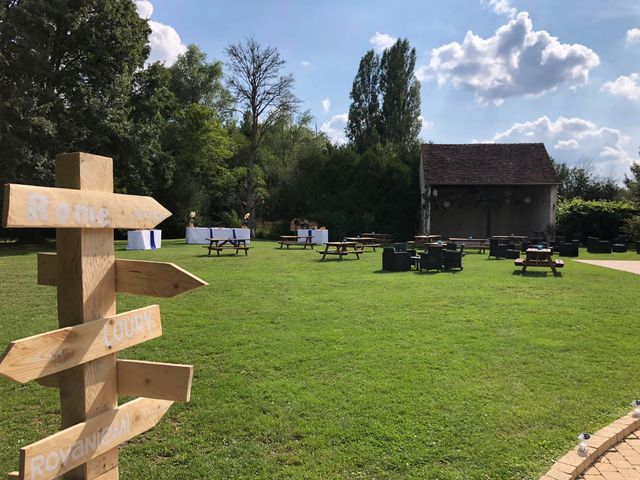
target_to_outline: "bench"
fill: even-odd
[[[232,245],[224,245],[220,246],[202,246],[208,249],[208,255],[210,255],[212,250],[216,250],[217,256],[220,256],[220,253],[224,250],[235,250],[236,256],[242,249],[245,253],[245,255],[248,255],[248,251],[251,247],[250,246]]]
[[[355,254],[358,260],[360,258],[359,255],[365,253],[365,251],[363,250],[342,251],[340,250],[331,250],[329,251],[317,251],[318,254],[323,255],[322,260],[324,260],[326,255],[337,255],[339,256],[339,260],[343,260],[342,259],[343,256],[351,254]]]
[[[514,261],[514,265],[518,267],[522,267],[524,270],[527,267],[546,267],[550,268],[555,271],[556,268],[564,268],[564,261],[559,259],[548,262],[542,262],[528,261],[522,258],[519,258]]]

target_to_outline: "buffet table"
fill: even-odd
[[[134,231],[128,231],[128,239],[127,250],[146,250],[157,249],[161,247],[161,230],[136,230]]]
[[[186,244],[198,244],[209,245],[210,241],[209,239],[224,240],[233,239],[244,240],[249,244],[250,238],[250,230],[245,228],[228,228],[188,227],[186,230]]]
[[[328,242],[328,230],[324,229],[320,230],[312,229],[298,229],[297,232],[298,239],[298,243],[304,243],[308,241],[306,237],[312,236],[311,243],[316,244],[324,244]]]

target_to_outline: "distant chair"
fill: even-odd
[[[489,243],[490,241],[489,250],[489,258],[494,257],[497,259],[506,258],[508,244],[499,239],[494,239],[493,238],[489,239]]]
[[[587,237],[587,251],[590,253],[612,253],[611,242],[602,240],[596,237]]]
[[[444,266],[443,263],[443,248],[430,246],[426,251],[420,254],[420,269],[429,271],[430,270],[435,270],[442,271]]]
[[[443,267],[445,270],[456,269],[463,270],[462,262],[464,254],[463,252],[464,248],[459,249],[461,250],[445,248],[442,253],[443,263]]]
[[[398,252],[406,252],[407,250],[407,244],[405,243],[395,243],[394,246],[395,251]]]
[[[416,251],[407,251],[405,244],[405,249],[399,251],[393,247],[384,247],[382,254],[382,270],[385,271],[398,272],[411,270],[413,262],[411,257],[413,252],[414,256]]]
[[[565,242],[560,244],[558,248],[558,254],[563,257],[579,257],[579,243],[578,245],[574,243]]]
[[[514,244],[507,244],[507,248],[505,254],[505,258],[508,259],[512,259],[514,260],[520,258],[520,249]]]

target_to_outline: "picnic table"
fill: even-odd
[[[455,243],[464,245],[466,251],[469,248],[477,249],[479,253],[485,253],[487,239],[477,238],[472,238],[452,237],[448,240]]]
[[[339,260],[342,260],[342,257],[347,255],[354,254],[359,259],[361,254],[365,253],[361,245],[358,245],[357,242],[326,242],[324,251],[317,252],[322,255],[321,261],[324,261],[327,255],[338,255]]]
[[[205,248],[208,248],[208,254],[210,256],[212,250],[216,250],[217,256],[220,256],[221,251],[226,249],[235,250],[236,256],[242,249],[248,256],[248,250],[250,247],[246,245],[247,240],[245,239],[229,238],[231,239],[222,239],[208,238],[209,243],[208,247],[206,245]]]
[[[382,243],[379,242],[377,238],[371,237],[357,236],[359,237],[345,237],[343,241],[351,242],[355,242],[360,245],[364,248],[366,247],[371,248],[375,252],[377,247],[382,247]]]
[[[312,249],[314,248],[313,237],[312,235],[281,235],[279,243],[281,250],[284,245],[288,250],[291,245],[297,245],[302,246],[305,250],[309,245]],[[300,240],[305,240],[302,242],[298,241]]]
[[[394,242],[393,241],[393,237],[389,234],[382,233],[366,232],[368,233],[361,233],[360,236],[363,237],[368,237],[376,239],[379,243],[385,244]]]
[[[527,267],[537,267],[550,268],[555,275],[557,272],[556,268],[563,268],[565,263],[561,260],[554,260],[552,257],[552,250],[548,248],[539,249],[537,248],[530,248],[526,250],[526,258],[524,259],[520,258],[515,260],[514,264],[519,267],[522,267],[522,272],[526,272]]]
[[[513,235],[495,235],[490,238],[501,240],[510,240],[523,241],[528,239],[530,237],[523,235],[515,235],[511,234]]]

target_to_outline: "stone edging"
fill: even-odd
[[[539,478],[542,480],[574,480],[581,474],[609,449],[625,439],[629,435],[640,428],[640,417],[636,417],[631,413],[626,415],[594,433],[588,441],[589,448],[587,456],[578,455],[577,446],[557,461],[546,474]]]

